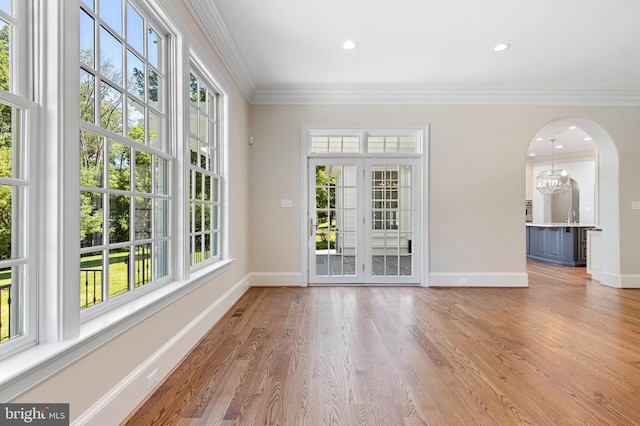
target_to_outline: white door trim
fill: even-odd
[[[301,211],[302,237],[300,241],[300,268],[302,279],[302,286],[309,286],[309,258],[307,251],[309,241],[308,226],[309,222],[308,195],[309,158],[311,157],[309,148],[311,136],[317,134],[359,134],[363,136],[368,132],[375,133],[415,132],[420,137],[416,149],[416,153],[421,159],[420,176],[418,177],[421,181],[421,193],[416,197],[422,213],[422,225],[420,242],[418,242],[421,255],[420,285],[424,287],[429,286],[430,263],[429,246],[429,130],[429,124],[383,125],[334,125],[321,124],[317,125],[301,125],[300,176]]]

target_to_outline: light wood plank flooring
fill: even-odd
[[[640,290],[616,290],[591,281],[583,268],[559,267],[528,261],[529,289],[374,287],[251,288],[144,404],[128,420],[127,425],[439,425],[589,424],[598,425],[640,425]]]

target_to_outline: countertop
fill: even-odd
[[[571,224],[564,222],[555,222],[535,223],[527,222],[525,226],[538,227],[591,227],[595,227],[595,225],[593,224],[581,223],[569,223]]]

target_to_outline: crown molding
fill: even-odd
[[[450,88],[438,89],[415,86],[393,86],[371,85],[347,86],[313,85],[311,86],[288,86],[266,89],[257,89],[250,99],[251,104],[258,105],[526,105],[549,106],[579,106],[640,107],[640,90],[532,90],[493,88],[472,88],[466,89]]]
[[[250,72],[213,1],[199,0],[182,0],[187,7],[247,100],[253,105],[490,105],[573,106],[640,107],[640,90],[571,90],[500,88],[435,88],[420,86],[374,85],[288,85],[273,87],[257,88]]]
[[[225,66],[248,101],[255,91],[255,85],[252,77],[247,67],[220,14],[212,1],[192,0],[183,0],[187,7]]]

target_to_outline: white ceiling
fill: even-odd
[[[640,104],[640,1],[635,0],[324,0],[185,0],[251,102],[257,103],[272,96],[274,100],[331,96],[336,100],[372,97],[399,100],[421,96],[416,102],[438,99],[456,99],[460,102],[474,103],[474,99],[500,99],[514,95],[507,103]],[[503,52],[493,52],[491,47],[500,42],[511,43],[511,48]],[[359,43],[356,49],[348,51],[340,47],[347,38]]]
[[[542,128],[534,136],[528,148],[527,155],[537,159],[547,157],[551,155],[551,147],[553,139],[553,153],[554,157],[563,157],[569,154],[576,155],[577,153],[591,155],[595,152],[596,146],[589,134],[579,127],[569,118],[555,120]]]

